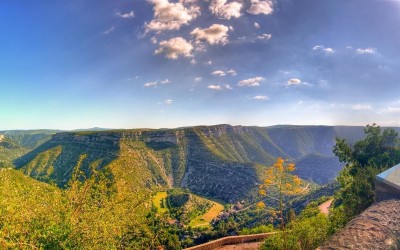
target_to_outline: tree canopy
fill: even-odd
[[[347,141],[343,139],[338,139],[333,151],[340,161],[346,163],[345,167],[341,172],[338,178],[341,187],[337,195],[337,203],[342,204],[345,208],[349,217],[350,218],[358,214],[367,208],[375,200],[374,185],[374,179],[377,174],[399,163],[400,163],[400,140],[395,130],[391,128],[382,129],[374,123],[373,125],[367,125],[364,131],[366,135],[364,139],[357,142],[353,145],[349,145]]]

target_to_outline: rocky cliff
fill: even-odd
[[[178,187],[187,188],[196,193],[233,202],[250,196],[261,179],[263,169],[274,162],[275,157],[281,156],[297,162],[297,172],[302,178],[325,184],[335,177],[341,166],[332,154],[332,149],[336,137],[347,136],[352,140],[361,138],[364,130],[360,127],[295,126],[278,126],[265,128],[222,125],[157,130],[145,129],[86,132],[65,132],[56,134],[49,140],[14,162],[16,166],[27,174],[41,180],[55,182],[61,186],[66,185],[81,156],[86,156],[81,167],[88,175],[92,169],[110,168],[122,183],[130,183],[131,188],[136,191],[161,187]]]

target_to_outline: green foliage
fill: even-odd
[[[374,185],[374,180],[376,175],[400,162],[400,143],[398,135],[393,129],[387,128],[382,131],[380,127],[373,124],[372,126],[368,125],[365,129],[366,138],[355,143],[354,146],[348,145],[345,139],[338,139],[333,152],[339,157],[340,161],[345,162],[346,166],[341,172],[338,178],[341,187],[337,195],[338,203],[342,203],[345,209],[349,219],[363,211],[375,200]]]
[[[263,233],[274,232],[275,230],[274,226],[271,224],[267,224],[269,225],[262,225],[252,228],[245,228],[241,229],[240,234],[241,235],[258,234]]]
[[[293,250],[308,250],[315,249],[329,237],[330,229],[330,221],[327,216],[319,212],[318,208],[315,203],[310,205],[294,220],[287,225],[288,235],[287,233],[286,240],[282,231],[280,231],[271,237],[267,238],[261,249],[269,250],[274,249],[278,250],[287,248]],[[287,244],[285,247],[285,239]]]

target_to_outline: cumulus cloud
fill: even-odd
[[[238,83],[238,86],[243,87],[245,86],[250,87],[260,86],[260,83],[265,80],[263,77],[253,77],[255,78],[251,78],[243,80]]]
[[[208,28],[202,29],[198,28],[194,29],[191,33],[191,35],[195,37],[196,41],[205,41],[212,45],[215,44],[221,44],[223,45],[228,43],[228,33],[229,29],[227,26],[219,24],[213,24]]]
[[[330,55],[335,53],[334,49],[327,47],[329,48],[327,48],[322,45],[318,45],[314,46],[312,50],[318,52],[320,52]]]
[[[293,79],[289,79],[286,84],[288,86],[294,86],[302,84],[302,81],[300,79],[296,78],[291,78]]]
[[[237,75],[236,71],[233,69],[231,69],[226,71],[220,70],[216,70],[211,73],[213,75],[221,76],[232,75],[232,76]]]
[[[226,89],[226,90],[230,90],[234,89],[228,84],[222,85],[215,84],[211,84],[210,86],[209,84],[207,88],[209,89],[216,90],[220,91]]]
[[[152,44],[157,44],[158,42],[157,38],[155,37],[151,37],[150,41],[151,41]]]
[[[182,1],[175,3],[171,3],[167,0],[147,0],[154,5],[154,19],[150,23],[146,24],[146,32],[153,31],[159,32],[167,30],[180,30],[181,26],[189,24],[189,23],[200,15],[200,7],[194,4],[196,1]],[[189,5],[191,6],[184,6]]]
[[[125,19],[129,19],[135,17],[134,11],[129,11],[131,12],[125,13],[118,12],[116,13],[117,15],[118,16]]]
[[[261,27],[259,23],[255,22],[254,21],[254,26],[257,30],[258,29]]]
[[[182,56],[186,57],[190,57],[193,49],[193,47],[190,42],[186,41],[184,38],[180,37],[176,37],[169,40],[164,40],[159,43],[160,48],[158,48],[155,52],[155,54],[165,54],[165,57],[169,59],[176,59]]]
[[[227,74],[223,71],[221,70],[217,70],[215,71],[214,71],[210,74],[220,76],[224,76]]]
[[[271,0],[251,0],[251,5],[247,12],[254,15],[265,14],[263,15],[268,15],[273,13],[273,1]]]
[[[240,3],[235,1],[228,3],[227,4],[227,0],[212,0],[210,5],[209,8],[212,14],[213,14],[220,18],[230,20],[232,17],[237,18],[241,16],[242,3]]]
[[[144,84],[144,87],[157,87],[158,83],[156,82],[148,82]]]
[[[255,96],[251,99],[262,101],[267,100],[270,98],[268,96],[258,95],[259,96]]]
[[[371,47],[363,49],[359,48],[355,50],[356,54],[376,54],[377,52],[376,48],[372,48]]]
[[[256,39],[261,40],[268,40],[272,38],[272,35],[270,34],[265,33],[256,37],[258,38]]]
[[[209,89],[216,90],[220,90],[224,89],[220,86],[222,85],[217,85],[211,84],[213,85],[209,85],[207,88]]]

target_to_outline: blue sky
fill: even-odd
[[[254,125],[263,126],[281,124],[367,125],[374,122],[380,125],[400,126],[400,0],[171,0],[37,1],[31,2],[6,0],[0,2],[0,129],[16,129],[49,128],[68,129],[93,127],[122,128],[158,128],[227,123],[235,125]]]

